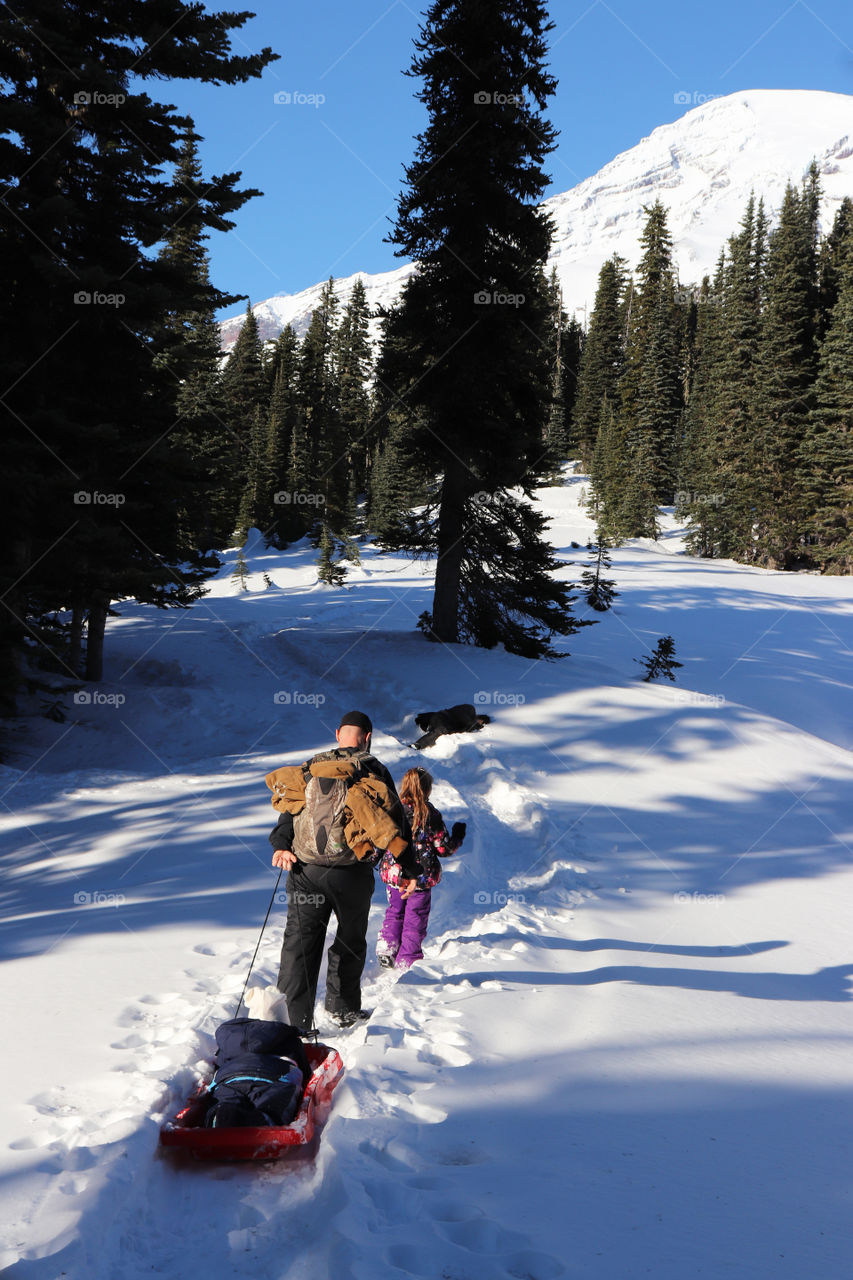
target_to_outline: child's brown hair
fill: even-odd
[[[427,770],[420,766],[407,770],[402,779],[399,792],[401,802],[411,806],[413,811],[412,822],[413,830],[426,827],[429,812],[428,799],[432,789],[433,781],[432,777]]]

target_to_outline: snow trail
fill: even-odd
[[[3,1006],[17,1065],[0,1105],[8,1145],[1,1164],[7,1220],[0,1237],[0,1265],[13,1280],[205,1275],[304,1280],[378,1275],[684,1280],[689,1275],[838,1280],[846,1274],[851,950],[842,903],[852,891],[853,793],[850,583],[686,559],[672,524],[661,545],[633,543],[614,552],[617,609],[570,640],[571,659],[533,665],[501,653],[429,647],[411,628],[429,596],[429,567],[369,552],[349,588],[318,588],[308,551],[249,548],[251,592],[237,592],[226,563],[205,603],[176,620],[130,604],[109,638],[106,691],[126,701],[76,707],[67,726],[38,722],[23,754],[0,769],[5,808]],[[253,1168],[183,1165],[158,1154],[157,1128],[205,1071],[215,1025],[233,1014],[274,883],[266,836],[273,820],[263,774],[329,744],[341,710],[365,707],[376,723],[374,749],[398,777],[416,758],[435,774],[435,799],[448,821],[467,820],[469,837],[435,891],[424,961],[402,976],[379,969],[372,952],[385,905],[376,889],[364,994],[371,1022],[334,1037],[348,1068],[314,1160]],[[485,733],[448,739],[415,758],[413,713],[475,699],[495,718]],[[582,481],[544,492],[557,547],[585,541],[592,527],[577,500]],[[684,665],[677,686],[642,684],[632,659],[670,632]],[[252,983],[275,981],[285,906],[275,904]]]

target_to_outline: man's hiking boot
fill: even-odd
[[[378,958],[380,966],[384,968],[394,968],[394,956],[387,953],[385,954],[380,954]]]
[[[359,1010],[350,1010],[338,1012],[328,1012],[329,1020],[342,1029],[347,1029],[355,1025],[359,1022],[369,1019],[372,1011],[361,1009]]]

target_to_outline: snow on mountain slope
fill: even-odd
[[[777,573],[685,558],[673,522],[659,543],[633,542],[613,552],[617,607],[569,640],[564,662],[535,664],[497,652],[431,646],[412,629],[431,592],[430,565],[366,551],[346,588],[319,586],[310,550],[248,547],[249,591],[237,591],[227,563],[206,599],[178,616],[127,603],[109,629],[103,687],[64,724],[21,725],[19,756],[0,768],[3,918],[0,995],[5,1035],[0,1266],[8,1280],[169,1280],[404,1276],[608,1280],[726,1275],[736,1280],[845,1280],[849,1270],[850,1003],[853,956],[846,905],[853,892],[853,587],[848,579]],[[424,961],[402,976],[379,969],[372,953],[384,906],[378,891],[371,914],[364,1003],[376,1011],[366,1026],[333,1036],[348,1069],[313,1164],[197,1168],[157,1157],[157,1125],[206,1069],[216,1023],[233,1014],[275,882],[265,836],[273,821],[263,774],[328,744],[341,711],[360,704],[374,716],[377,752],[398,778],[415,761],[431,769],[444,816],[468,820],[468,839],[435,891]],[[495,717],[483,734],[443,739],[421,756],[409,749],[416,711],[475,699]],[[568,475],[565,485],[539,493],[556,545],[574,557],[593,529],[579,501],[584,479]],[[644,684],[633,660],[669,632],[684,664],[675,683]],[[275,903],[253,981],[274,981],[285,910]]]
[[[259,334],[262,341],[275,338],[290,323],[299,337],[303,336],[309,325],[312,312],[319,305],[321,292],[326,282],[322,282],[294,295],[279,295],[257,304],[252,308],[258,320]],[[343,307],[348,303],[354,285],[359,278],[364,283],[368,305],[374,314],[379,307],[387,307],[393,303],[413,268],[408,264],[389,272],[371,275],[358,273],[352,276],[335,280],[336,292]],[[245,311],[221,323],[223,348],[228,351],[236,339],[245,317]],[[372,337],[376,335],[376,324],[372,326]]]
[[[751,191],[764,198],[769,215],[776,215],[788,181],[799,186],[813,158],[818,162],[823,192],[822,217],[825,230],[844,196],[853,196],[853,96],[806,90],[749,90],[714,99],[692,109],[674,122],[660,127],[587,180],[544,202],[556,224],[550,261],[562,282],[565,308],[586,316],[593,304],[598,274],[603,262],[617,252],[634,268],[640,256],[639,240],[644,220],[643,207],[660,198],[667,208],[676,264],[683,285],[699,283],[704,275],[712,273],[721,250],[738,227]],[[274,338],[288,322],[301,334],[306,329],[322,288],[319,284],[298,294],[277,296],[255,306],[263,338]],[[362,275],[371,305],[389,305],[412,270],[410,265],[380,275]],[[223,344],[227,350],[236,338],[243,316],[234,316],[222,324]],[[357,276],[336,282],[345,300]],[[553,163],[559,173],[559,148]]]

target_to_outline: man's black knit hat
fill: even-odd
[[[364,713],[357,711],[351,711],[342,716],[339,728],[343,728],[346,725],[353,725],[359,727],[367,734],[372,733],[373,727],[370,718]]]

